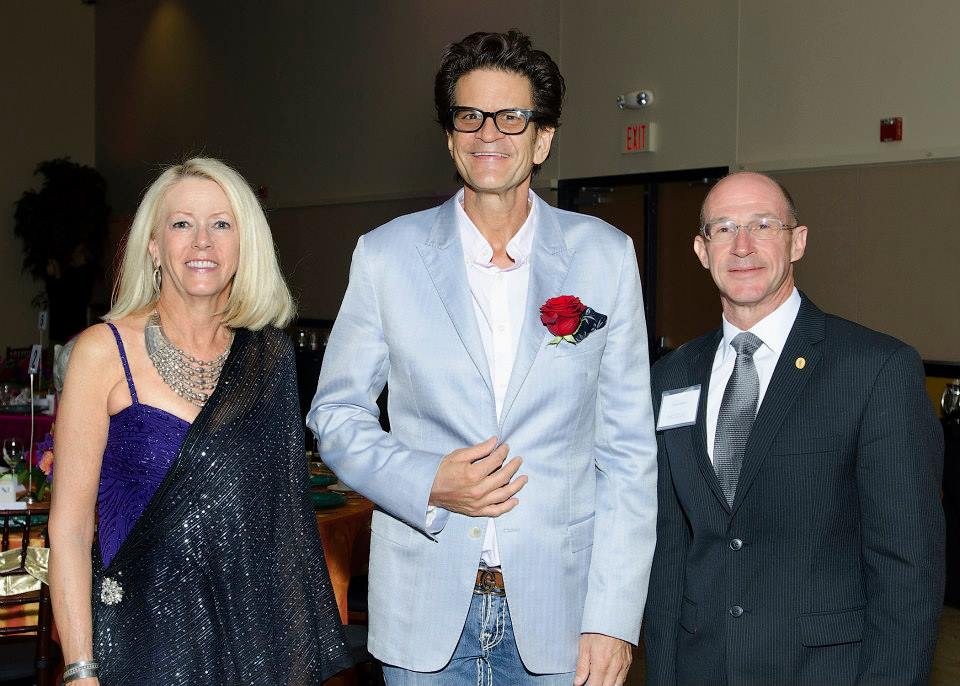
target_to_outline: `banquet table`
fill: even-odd
[[[29,444],[30,438],[30,413],[25,414],[0,412],[0,443],[6,438],[16,438],[21,441],[25,448],[25,453]],[[36,413],[35,418],[34,444],[40,443],[50,431],[55,420],[54,416]]]
[[[316,516],[328,569],[334,593],[343,624],[348,623],[347,604],[347,594],[351,577],[365,567],[369,553],[369,536],[374,505],[371,501],[356,493],[346,493],[347,503],[337,508],[316,511]]]

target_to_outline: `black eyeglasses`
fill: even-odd
[[[523,133],[531,120],[535,121],[539,115],[538,111],[527,109],[505,109],[494,112],[488,112],[473,108],[456,106],[450,108],[449,112],[453,127],[456,132],[471,133],[481,130],[487,118],[492,118],[498,131],[506,135],[518,135]]]

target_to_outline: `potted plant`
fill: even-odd
[[[34,173],[44,177],[40,190],[27,190],[16,203],[14,233],[22,240],[24,253],[23,267],[36,279],[44,283],[44,292],[38,300],[50,310],[50,339],[56,341],[65,341],[86,326],[88,306],[93,286],[101,271],[101,259],[108,232],[109,208],[106,197],[106,181],[94,168],[73,162],[68,157],[44,161],[37,165]]]

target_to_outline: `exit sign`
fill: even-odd
[[[622,153],[628,153],[651,152],[655,150],[654,143],[654,134],[655,124],[651,122],[640,122],[626,125],[624,134],[622,140]]]

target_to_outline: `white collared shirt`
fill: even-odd
[[[501,414],[519,343],[526,305],[530,271],[529,261],[534,239],[536,216],[536,205],[530,191],[530,210],[526,219],[506,247],[507,254],[513,261],[513,265],[502,269],[492,264],[493,249],[463,209],[464,192],[461,188],[455,204],[456,218],[475,315],[486,356],[493,386],[498,420]],[[480,561],[489,567],[501,566],[494,519],[490,518],[487,525]]]
[[[758,411],[779,358],[800,309],[801,297],[795,287],[788,299],[775,310],[751,327],[748,331],[759,337],[763,343],[756,351],[753,356],[759,379]],[[705,415],[707,448],[709,456],[713,460],[715,436],[720,406],[725,389],[733,370],[736,357],[736,352],[732,346],[732,339],[743,332],[723,317],[723,337],[716,352],[711,374]]]

